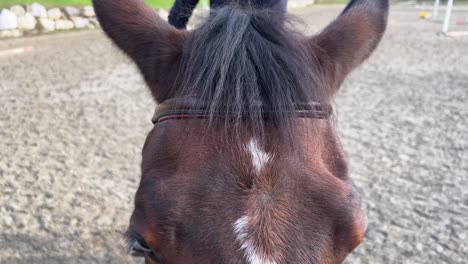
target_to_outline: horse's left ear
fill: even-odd
[[[307,40],[314,56],[318,58],[321,67],[332,89],[331,94],[334,95],[345,78],[347,74],[369,57],[380,41],[386,28],[389,4],[389,0],[351,0],[339,17],[322,31],[321,33]]]
[[[155,11],[145,4],[143,0],[93,0],[93,4],[96,12],[97,17],[104,31],[113,41],[117,46],[133,59],[142,73],[156,100],[159,102],[170,97],[173,92],[175,76],[182,51],[182,46],[188,32],[178,30],[171,26],[156,14]]]

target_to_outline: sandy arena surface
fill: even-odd
[[[0,41],[0,50],[33,45],[35,51],[25,54],[0,58],[0,263],[142,263],[126,257],[121,235],[128,221],[139,177],[140,151],[147,133],[152,126],[150,121],[154,105],[133,65],[97,30]],[[350,160],[352,174],[363,195],[370,221],[367,237],[355,253],[348,258],[347,263],[409,263],[468,263],[468,37],[455,39],[435,36],[442,25],[419,20],[415,9],[394,8],[391,13],[389,29],[379,49],[366,64],[348,78],[336,101],[338,128]],[[335,7],[312,7],[294,11],[309,24],[309,32],[316,32],[341,11]]]

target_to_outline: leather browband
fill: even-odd
[[[174,119],[206,118],[210,118],[206,105],[199,102],[194,98],[189,97],[187,98],[183,98],[169,99],[159,104],[156,108],[155,114],[152,119],[153,124],[159,123],[167,120]],[[304,118],[324,119],[328,119],[332,113],[332,107],[329,105],[325,105],[315,102],[308,103],[301,103],[295,104],[295,111],[290,111],[291,117]],[[225,112],[214,113],[215,116],[225,117],[229,114]],[[274,111],[261,111],[266,117],[270,113],[274,113]]]

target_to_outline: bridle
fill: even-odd
[[[226,110],[213,113],[209,112],[207,105],[192,97],[185,98],[179,98],[169,99],[159,104],[156,108],[155,113],[152,119],[153,125],[167,120],[180,119],[193,119],[195,118],[204,119],[212,117],[229,117],[230,113]],[[305,103],[298,103],[294,104],[294,110],[286,111],[286,114],[292,117],[301,118],[328,119],[332,113],[332,108],[330,104],[325,105],[315,102],[309,102]],[[265,118],[276,112],[272,110],[258,110]],[[249,113],[245,113],[245,117],[249,115]],[[285,113],[285,110],[280,112]]]
[[[210,113],[207,105],[201,102],[197,99],[193,97],[187,97],[185,98],[177,98],[165,100],[156,107],[155,113],[152,119],[153,124],[157,124],[169,120],[194,119],[207,119],[213,117],[229,117],[229,111],[221,111],[213,113]],[[297,118],[328,119],[332,113],[332,108],[330,104],[325,105],[315,102],[310,102],[306,103],[298,103],[294,104],[293,110],[287,111],[286,114],[292,117]],[[158,256],[156,252],[154,252],[148,247],[135,240],[131,245],[129,255],[140,257],[148,254],[152,254],[154,263],[162,264],[163,262]],[[258,110],[265,118],[276,112],[269,110]],[[249,113],[245,113],[245,117],[249,115]]]

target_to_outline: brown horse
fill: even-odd
[[[145,257],[147,263],[231,263],[235,264],[324,263],[341,263],[363,238],[367,226],[366,217],[360,206],[360,199],[348,175],[346,161],[331,119],[331,101],[347,74],[366,59],[376,47],[385,31],[389,0],[353,0],[336,20],[317,36],[306,37],[292,30],[285,15],[241,5],[214,10],[198,28],[192,31],[177,30],[169,25],[141,0],[94,0],[95,9],[105,32],[138,66],[158,105],[154,123],[143,148],[142,177],[135,199],[135,206],[128,232],[131,254]]]

